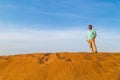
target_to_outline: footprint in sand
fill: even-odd
[[[45,54],[40,58],[39,57],[38,61],[39,64],[43,64],[50,59],[47,57],[51,54],[47,53]]]

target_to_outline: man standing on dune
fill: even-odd
[[[97,35],[95,30],[92,30],[92,25],[88,25],[88,30],[89,28],[87,41],[88,42],[90,49],[90,53],[97,53],[97,48],[95,42],[95,40]]]

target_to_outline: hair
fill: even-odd
[[[91,23],[89,26],[88,24],[88,27],[92,27]]]

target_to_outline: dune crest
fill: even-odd
[[[23,54],[8,56],[0,56],[0,80],[120,80],[120,53],[109,53],[111,54],[105,53],[99,53],[95,54],[83,53],[75,52],[77,53],[64,52],[60,52],[62,53],[41,53],[27,54]]]

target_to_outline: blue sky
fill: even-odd
[[[28,0],[4,0],[0,1],[0,53],[1,55],[8,54],[36,52],[50,52],[71,51],[85,51],[83,52],[89,51],[88,46],[86,42],[86,33],[88,24],[92,24],[93,25],[95,30],[97,31],[98,35],[96,42],[98,46],[98,50],[103,52],[105,51],[109,52],[112,51],[117,52],[115,51],[120,51],[119,46],[120,48],[120,44],[119,42],[120,38],[119,33],[120,35],[119,29],[120,31],[120,15],[119,17],[120,11],[120,1],[118,0]]]

